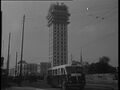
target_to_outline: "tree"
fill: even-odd
[[[102,63],[109,64],[110,59],[109,58],[109,57],[104,56],[99,58],[99,63]]]
[[[99,61],[95,63],[91,63],[93,64],[89,65],[89,68],[88,73],[92,74],[99,73],[115,73],[116,72],[116,68],[110,65],[109,64],[110,60],[109,57],[104,56],[100,58],[99,57]]]

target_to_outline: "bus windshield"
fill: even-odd
[[[70,67],[66,67],[67,74],[78,73],[82,73],[83,72],[83,68],[78,66],[68,66]]]

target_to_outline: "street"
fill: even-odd
[[[39,83],[39,87],[36,87],[32,85],[32,86],[25,85],[25,84],[21,87],[15,86],[14,88],[14,86],[8,89],[5,90],[63,90],[60,88],[52,88],[44,82],[43,83]],[[114,86],[114,87],[111,85],[104,85],[92,84],[88,84],[86,85],[84,90],[118,90],[118,86]],[[37,83],[33,83],[36,84],[37,86]]]
[[[46,88],[42,89],[30,87],[13,87],[9,89],[5,89],[8,90],[63,90],[60,88]],[[102,87],[87,87],[83,90],[119,90],[117,89],[108,88]]]

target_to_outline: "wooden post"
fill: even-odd
[[[10,50],[10,43],[11,33],[10,31],[9,36],[8,47],[8,51],[7,64],[7,77],[9,74],[9,60],[10,54],[9,56]]]

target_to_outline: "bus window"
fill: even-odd
[[[65,74],[64,73],[64,69],[62,67],[61,69],[61,75]]]
[[[65,69],[63,69],[63,73],[65,76]]]
[[[49,75],[52,75],[52,70],[50,70],[49,73]]]
[[[51,75],[51,70],[48,70],[48,75]]]
[[[60,67],[58,70],[58,75],[60,75]]]
[[[55,75],[57,75],[57,69],[55,69]]]
[[[74,66],[72,67],[66,67],[66,70],[68,74],[75,73],[82,73],[83,72],[83,68],[82,67]]]
[[[54,77],[54,70],[52,70],[52,74]]]

